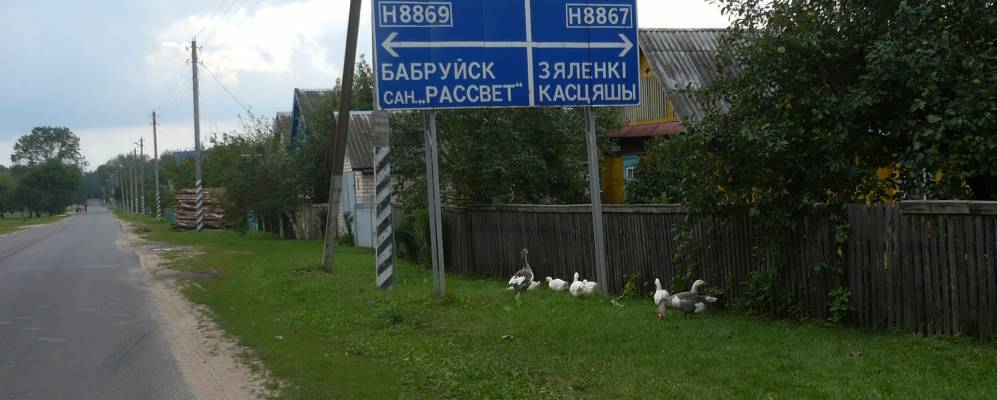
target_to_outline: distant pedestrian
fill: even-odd
[[[84,203],[83,208],[84,213],[87,213],[88,211],[88,204],[86,203]]]

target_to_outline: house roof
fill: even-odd
[[[374,156],[374,135],[371,111],[356,111],[351,113],[349,132],[347,147],[347,155],[354,170],[373,170],[375,165]]]
[[[717,67],[715,58],[726,30],[720,29],[641,29],[639,33],[640,48],[652,65],[667,97],[672,103],[676,114],[685,122],[701,120],[705,113],[703,107],[695,97],[695,92],[714,81],[717,76]]]
[[[672,122],[664,122],[631,126],[627,126],[620,129],[608,133],[609,138],[616,139],[645,138],[677,134],[685,131],[685,128],[681,122],[674,121]]]
[[[286,139],[290,133],[292,124],[292,112],[278,112],[275,117],[274,122],[274,130],[277,135],[281,138]]]
[[[374,136],[371,111],[352,111],[346,153],[354,170],[365,170],[374,168]],[[295,141],[300,133],[299,123],[317,118],[336,118],[339,114],[333,112],[332,116],[320,115],[322,101],[327,101],[324,97],[332,95],[333,91],[328,89],[314,90],[295,89],[294,96],[294,115],[290,117],[292,135],[290,141]]]

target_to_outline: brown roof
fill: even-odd
[[[685,128],[681,123],[682,122],[666,122],[629,126],[608,133],[608,137],[614,139],[637,138],[647,138],[651,137],[672,135],[684,132]]]

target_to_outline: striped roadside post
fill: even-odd
[[[196,215],[197,231],[202,231],[204,226],[203,219],[204,221],[204,200],[203,183],[200,179],[196,181]]]
[[[376,225],[376,285],[382,289],[392,289],[394,285],[394,241],[392,225],[393,220],[392,215],[390,176],[390,114],[386,111],[373,111],[372,119],[375,141],[375,166],[376,184],[375,195],[376,213],[375,217]]]

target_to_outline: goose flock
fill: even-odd
[[[662,287],[660,279],[655,278],[654,282],[656,290],[653,294],[653,301],[656,306],[659,319],[664,319],[666,309],[680,310],[685,316],[705,313],[708,304],[718,302],[717,298],[706,295],[700,291],[707,283],[702,280],[696,280],[689,291],[672,295]],[[580,276],[576,271],[571,282],[549,276],[545,278],[548,288],[553,291],[558,292],[567,290],[571,295],[577,298],[585,297],[594,294],[599,285],[595,282],[586,280],[579,280]],[[534,273],[528,261],[528,249],[524,248],[521,252],[523,267],[512,276],[508,283],[509,287],[505,290],[527,291],[536,289],[541,283],[534,280]]]

